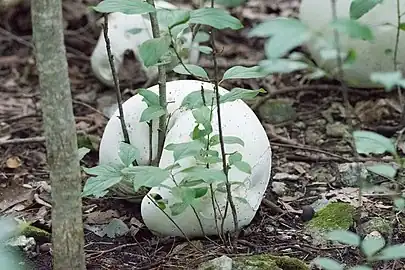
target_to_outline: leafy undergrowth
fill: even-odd
[[[300,84],[301,74],[296,73],[259,80],[229,81],[225,87],[278,89],[266,102],[264,96],[260,96],[251,104],[268,132],[273,151],[272,180],[262,204],[251,225],[243,230],[232,254],[228,254],[219,240],[196,239],[193,244],[206,252],[201,253],[188,243],[178,238],[159,238],[151,234],[142,223],[139,204],[112,198],[97,200],[84,200],[86,250],[88,269],[190,269],[202,262],[226,254],[231,257],[237,254],[257,254],[269,252],[275,255],[285,255],[301,259],[307,262],[319,256],[329,257],[350,265],[361,263],[363,259],[357,250],[341,246],[316,246],[305,232],[305,223],[301,218],[301,208],[321,199],[348,202],[354,206],[358,204],[357,188],[343,184],[339,171],[343,164],[353,162],[353,153],[345,137],[345,110],[339,88],[334,82],[326,81],[312,82],[313,88]],[[29,7],[24,4],[8,11],[0,24],[0,89],[2,97],[0,101],[0,181],[0,212],[19,215],[41,229],[50,231],[50,193],[40,115],[37,74],[34,66],[32,50],[29,44],[31,39]],[[86,6],[96,1],[64,1],[64,15],[67,27],[65,33],[77,128],[80,132],[82,145],[95,148],[83,159],[87,168],[96,165],[98,159],[97,146],[107,120],[97,111],[102,111],[108,103],[114,100],[114,91],[101,85],[90,72],[89,57],[101,30],[94,27],[94,18],[86,14]],[[358,128],[374,130],[391,137],[389,126],[394,126],[399,118],[395,93],[387,94],[383,91],[369,91],[353,90],[348,94],[359,121]],[[217,36],[218,46],[222,48],[218,61],[221,72],[234,65],[254,65],[263,58],[263,40],[247,39],[245,30],[237,32],[224,32]],[[362,223],[374,217],[381,217],[393,224],[392,243],[400,243],[405,237],[403,216],[394,216],[390,199],[377,194],[390,187],[390,182],[377,178],[375,188],[368,191],[369,196],[363,197]],[[270,14],[295,16],[299,2],[286,0],[272,1],[250,1],[247,7],[233,9],[234,15],[240,18],[247,28]],[[36,237],[36,247],[23,253],[27,261],[33,263],[36,269],[51,269],[50,239],[46,237]],[[123,87],[134,88],[141,87],[146,78],[140,71],[135,77],[133,56],[129,55],[120,75]],[[212,72],[211,60],[203,58],[199,64]],[[404,262],[384,265],[390,269],[404,269]],[[3,142],[12,139],[25,138],[32,142]],[[116,226],[112,229],[107,226],[113,219]],[[131,91],[125,91],[125,98],[131,97]]]

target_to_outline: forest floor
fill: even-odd
[[[347,113],[342,101],[341,87],[334,81],[314,81],[310,84],[302,82],[303,75],[298,72],[286,75],[275,75],[266,79],[232,80],[223,85],[227,88],[240,87],[254,89],[263,88],[271,94],[260,96],[252,103],[268,134],[273,150],[272,179],[262,204],[250,226],[242,231],[233,254],[255,254],[269,252],[276,255],[287,255],[309,262],[318,256],[327,256],[352,266],[364,261],[357,249],[314,246],[303,230],[305,224],[300,218],[300,212],[303,207],[323,198],[356,204],[357,189],[337,185],[340,164],[354,162],[354,154],[344,134]],[[49,175],[47,167],[41,116],[38,77],[33,55],[29,0],[7,11],[0,22],[0,213],[5,214],[15,214],[45,230],[50,230],[50,212]],[[84,199],[85,245],[88,269],[191,269],[200,263],[226,253],[219,239],[195,239],[194,244],[209,252],[202,254],[185,241],[177,238],[159,238],[151,234],[142,223],[140,205],[113,198],[98,199]],[[114,97],[113,89],[104,86],[93,76],[90,65],[90,57],[102,29],[96,26],[96,15],[86,7],[97,2],[93,0],[63,0],[63,13],[65,21],[65,39],[76,121],[82,139],[87,138],[94,149],[82,160],[86,166],[95,166],[98,161],[98,144],[108,120],[100,113]],[[232,14],[241,20],[246,27],[239,31],[221,31],[221,35],[217,35],[217,45],[221,52],[218,58],[221,75],[227,68],[235,65],[254,66],[264,57],[263,40],[247,38],[247,34],[253,25],[271,16],[297,16],[299,0],[250,0],[246,6],[231,10]],[[387,132],[386,126],[396,126],[400,111],[396,94],[377,90],[369,91],[351,89],[349,93],[350,102],[354,109],[358,122],[357,128]],[[392,201],[380,196],[370,196],[364,202],[362,216],[369,218],[378,216],[394,222],[393,243],[404,242],[405,234],[403,216],[398,218],[392,210]],[[50,238],[36,239],[37,245],[34,250],[26,254],[27,260],[35,265],[34,269],[51,269]],[[119,72],[123,90],[141,88],[146,80],[145,73],[134,68],[133,57],[128,56],[126,67]],[[119,238],[99,237],[95,232],[98,226],[108,223],[113,218],[119,218],[131,227],[131,232]],[[385,269],[405,269],[404,262],[384,264]],[[204,55],[199,64],[212,72],[211,60]],[[278,102],[284,106],[271,107],[270,102]],[[128,99],[132,93],[127,90],[123,98]]]

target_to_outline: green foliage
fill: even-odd
[[[357,234],[343,230],[336,230],[328,233],[328,239],[333,241],[337,241],[343,244],[350,245],[354,247],[359,247],[361,251],[364,255],[369,263],[377,261],[385,261],[401,259],[405,258],[405,244],[389,245],[387,246],[385,241],[383,237],[366,237],[362,240]],[[313,263],[327,270],[344,269],[343,265],[332,259],[320,257],[313,260],[312,264]],[[358,265],[349,269],[364,270],[373,269],[366,265]]]
[[[361,239],[360,238],[357,234],[344,230],[336,230],[329,232],[327,236],[329,240],[334,241],[338,241],[342,243],[343,244],[352,245],[350,246],[358,247],[360,244]]]
[[[201,91],[196,91],[192,92],[186,96],[183,100],[181,104],[181,108],[182,107],[189,110],[196,109],[200,108],[205,105],[205,102],[210,102],[214,97],[214,91],[210,90],[203,90],[204,93],[202,96]],[[204,98],[203,97],[204,94]]]
[[[158,119],[158,118],[166,113],[166,111],[161,105],[160,107],[159,99],[158,95],[151,91],[146,89],[140,89],[138,93],[142,96],[143,96],[143,101],[147,104],[148,108],[147,108],[143,111],[141,115],[140,122],[150,122],[151,120]]]
[[[381,154],[385,152],[388,152],[392,154],[396,154],[396,149],[393,141],[377,133],[369,131],[354,131],[353,134],[356,149],[359,154],[371,154],[369,153]]]
[[[156,11],[155,10],[155,8],[151,5],[143,1],[139,0],[104,0],[99,3],[96,7],[93,7],[94,10],[101,13],[105,13],[120,12],[126,14],[143,14]]]
[[[223,76],[222,81],[230,79],[237,79],[256,78],[260,78],[265,77],[269,74],[268,73],[262,70],[259,66],[249,67],[237,66],[235,66],[230,68],[225,72]]]
[[[78,154],[79,160],[82,160],[86,154],[90,152],[90,149],[85,147],[82,147],[78,149]]]
[[[201,8],[193,11],[192,10],[189,22],[193,24],[199,24],[211,26],[217,29],[224,29],[228,28],[236,30],[243,28],[242,23],[236,18],[230,15],[229,13],[222,9],[216,8]]]
[[[351,2],[350,9],[350,18],[356,20],[360,18],[371,10],[377,5],[383,2],[383,0],[354,0]]]
[[[239,6],[245,3],[246,3],[247,0],[215,0],[215,3],[222,5],[226,7],[230,7],[230,8]]]
[[[241,99],[253,99],[258,93],[262,93],[266,92],[262,89],[256,90],[252,90],[240,88],[234,88],[229,92],[220,97],[220,103],[231,102]]]
[[[371,81],[382,84],[388,92],[392,90],[395,86],[405,87],[405,80],[402,76],[402,74],[399,70],[395,72],[375,72],[370,75],[370,77]]]
[[[178,64],[173,70],[174,71],[177,73],[187,75],[193,75],[197,77],[202,77],[200,78],[208,79],[208,75],[206,71],[201,67],[196,65],[189,64],[185,64],[184,67],[182,64]]]
[[[330,26],[338,31],[338,32],[346,34],[352,38],[354,38],[371,41],[375,38],[374,37],[372,30],[366,25],[362,24],[357,21],[349,19],[338,19],[330,24]]]
[[[164,35],[158,38],[154,38],[146,41],[140,45],[139,50],[140,57],[141,57],[145,66],[148,67],[156,65],[160,61],[161,57],[167,53],[171,44],[171,40],[169,35]]]

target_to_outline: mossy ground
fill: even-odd
[[[310,270],[309,266],[302,261],[298,259],[285,256],[276,256],[268,254],[260,254],[251,256],[244,257],[240,257],[234,260],[238,268],[235,269],[248,269],[249,267],[252,269],[275,270]]]
[[[307,223],[307,228],[327,230],[340,229],[349,229],[353,223],[354,207],[347,203],[336,202],[328,204],[324,209],[320,210],[312,220]]]

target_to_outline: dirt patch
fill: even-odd
[[[192,269],[199,263],[223,254],[230,255],[271,252],[276,255],[287,255],[309,261],[320,255],[334,258],[349,265],[354,265],[364,261],[357,250],[344,247],[314,247],[307,235],[303,231],[304,223],[300,217],[300,210],[325,195],[351,202],[356,198],[345,187],[339,186],[337,177],[339,164],[353,161],[352,151],[347,141],[339,134],[340,130],[337,124],[345,122],[346,116],[339,87],[332,81],[317,81],[310,85],[301,85],[302,75],[298,73],[257,80],[233,80],[226,83],[225,87],[263,88],[274,92],[269,96],[261,96],[252,104],[267,130],[272,144],[273,160],[272,180],[262,204],[251,225],[243,230],[234,251],[230,254],[218,239],[196,239],[193,244],[208,252],[200,253],[188,243],[178,238],[159,238],[153,235],[143,226],[137,227],[138,221],[142,224],[140,205],[116,199],[84,200],[84,222],[89,226],[89,217],[98,218],[108,212],[106,219],[115,217],[133,225],[136,232],[118,238],[100,237],[90,230],[85,230],[87,264],[89,269]],[[46,184],[49,180],[42,129],[37,73],[32,52],[29,6],[26,2],[6,12],[0,24],[0,198],[0,210],[4,213],[14,213],[33,221],[33,225],[50,232],[50,220],[49,195]],[[96,27],[96,17],[87,11],[87,6],[97,1],[64,1],[65,37],[76,121],[79,132],[87,137],[95,148],[84,160],[86,166],[96,166],[98,158],[97,147],[107,120],[99,112],[102,100],[114,95],[113,91],[99,83],[91,72],[89,58],[98,38],[100,29]],[[263,58],[263,40],[246,38],[247,31],[261,19],[277,15],[292,16],[296,14],[300,2],[284,0],[275,1],[251,0],[247,6],[232,10],[233,15],[241,19],[246,28],[240,31],[222,31],[217,37],[217,46],[223,49],[218,61],[221,72],[234,65],[254,65]],[[394,105],[397,96],[379,91],[354,91],[350,91],[350,100],[359,117],[358,128],[377,130],[382,126],[394,126],[400,117]],[[260,99],[262,108],[268,100],[287,102],[295,112],[293,118],[274,123],[258,106]],[[363,209],[365,217],[382,216],[389,220],[395,220],[390,200],[378,197],[370,197]],[[51,239],[44,239],[38,242],[35,250],[25,255],[28,261],[35,265],[34,269],[51,269],[51,254],[44,246]],[[135,89],[142,86],[146,79],[143,73],[130,65],[120,73],[123,88]],[[394,223],[393,243],[401,242],[405,237],[403,218]],[[213,72],[210,59],[202,57],[200,65]],[[390,269],[404,269],[404,262],[384,265]],[[126,91],[125,100],[131,96],[131,91]],[[276,190],[274,182],[281,183]]]

